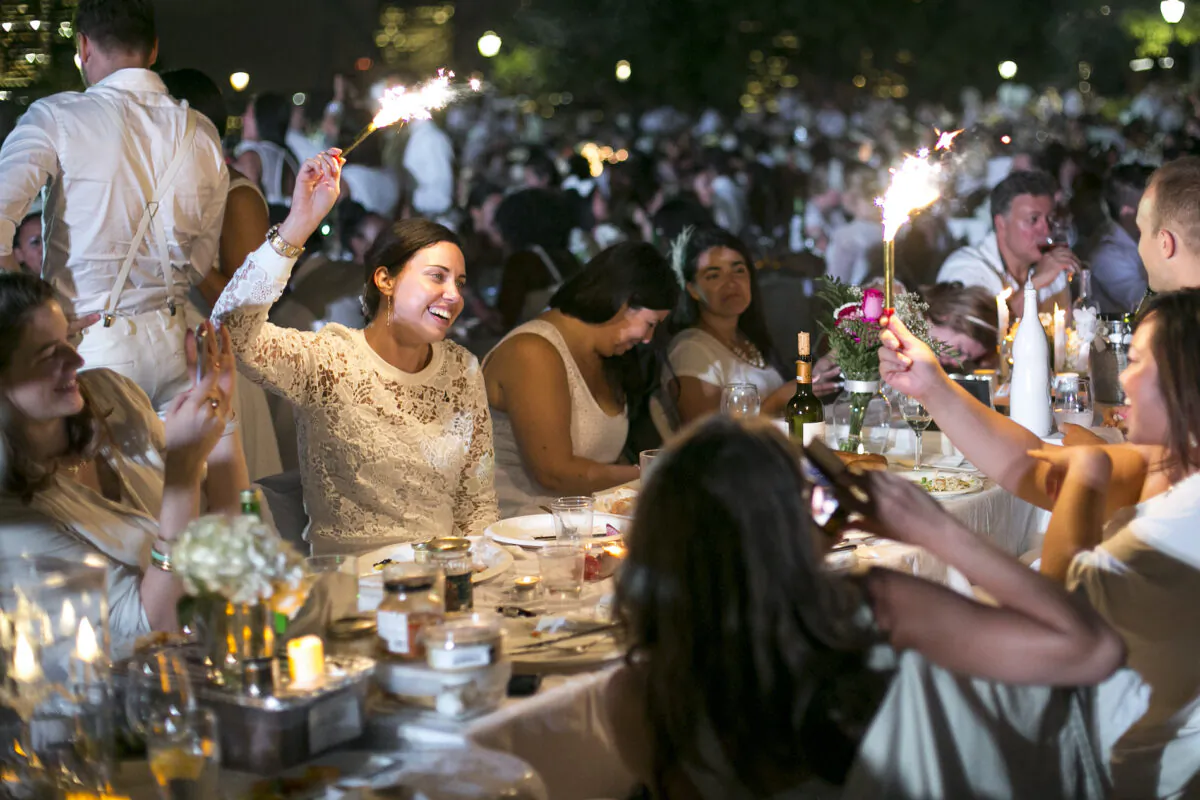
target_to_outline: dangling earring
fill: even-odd
[[[387,318],[386,325],[391,328],[392,322],[392,310],[393,296],[389,294],[387,297]]]

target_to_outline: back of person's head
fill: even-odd
[[[624,242],[600,252],[558,290],[550,300],[549,307],[590,324],[601,324],[611,321],[623,308],[671,311],[676,307],[680,290],[676,276],[665,258],[652,246],[646,243]]]
[[[549,153],[541,149],[533,149],[524,162],[527,184],[545,188],[557,188],[560,182],[560,176],[557,165]]]
[[[652,222],[656,239],[665,246],[672,242],[688,227],[698,228],[712,226],[714,222],[711,212],[702,205],[694,195],[681,195],[665,202],[653,216]]]
[[[1103,189],[1103,200],[1110,219],[1116,221],[1125,216],[1135,215],[1138,205],[1152,174],[1152,169],[1139,164],[1117,165],[1110,170],[1104,180]]]
[[[845,187],[843,191],[843,203],[846,209],[858,219],[873,215],[877,217],[880,213],[875,203],[875,199],[884,193],[878,172],[867,165],[857,165],[847,170],[845,177]]]
[[[469,211],[482,208],[490,198],[504,195],[503,190],[497,185],[488,181],[478,181],[471,188],[468,194],[466,209]]]
[[[266,92],[255,96],[253,103],[254,120],[258,129],[259,138],[263,141],[271,142],[282,147],[286,147],[286,136],[290,124],[292,109],[292,103],[280,93]]]
[[[226,135],[228,112],[225,101],[216,83],[203,72],[189,67],[164,73],[161,77],[169,93],[178,100],[186,101],[190,107],[207,117],[214,124],[221,139]]]
[[[375,274],[380,267],[385,267],[392,278],[398,275],[416,254],[428,247],[444,242],[450,243],[461,249],[461,245],[455,233],[443,225],[421,218],[411,218],[396,223],[379,235],[365,255],[365,281],[363,297],[363,312],[368,324],[374,319],[381,303],[381,293],[375,282]]]
[[[496,212],[495,223],[508,250],[512,252],[519,252],[538,246],[550,252],[567,250],[574,221],[571,208],[560,191],[538,188],[527,188],[511,194],[502,201]]]
[[[153,0],[79,0],[75,13],[74,28],[77,35],[86,36],[91,43],[106,52],[149,57],[154,51],[157,40]]]
[[[630,635],[630,661],[647,678],[645,716],[650,725],[655,774],[661,778],[687,761],[697,766],[700,730],[712,732],[739,781],[761,797],[787,787],[767,784],[839,766],[819,763],[812,750],[828,751],[829,718],[842,712],[836,681],[855,677],[861,669],[862,637],[851,618],[859,608],[859,594],[825,572],[819,530],[811,520],[810,496],[795,449],[768,425],[713,415],[673,443],[657,460],[643,487],[616,589],[617,607]]]
[[[1003,180],[991,191],[991,215],[996,216],[1007,216],[1011,210],[1013,202],[1016,198],[1026,194],[1035,197],[1048,197],[1053,199],[1058,189],[1056,180],[1044,171],[1014,171]]]
[[[1200,256],[1200,157],[1188,156],[1167,163],[1157,169],[1150,178],[1146,191],[1153,192],[1153,211],[1149,221],[1151,229],[1148,233],[1155,235],[1166,228],[1178,237],[1189,253]]]
[[[1139,319],[1139,327],[1148,322],[1152,324],[1151,353],[1142,353],[1142,359],[1152,358],[1157,371],[1160,397],[1165,404],[1166,441],[1150,441],[1138,438],[1132,425],[1130,430],[1131,440],[1138,444],[1166,445],[1169,463],[1189,473],[1200,468],[1200,353],[1193,344],[1200,340],[1200,288],[1189,288],[1156,295],[1149,300]]]

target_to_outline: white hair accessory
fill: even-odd
[[[684,271],[687,249],[695,230],[692,226],[686,226],[671,243],[669,257],[671,266],[681,290],[686,288],[686,280],[684,276]]]

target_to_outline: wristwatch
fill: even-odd
[[[267,232],[266,240],[279,255],[286,258],[297,258],[304,252],[305,248],[301,246],[294,245],[286,241],[279,233],[279,225],[273,225]]]

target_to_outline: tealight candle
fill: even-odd
[[[532,593],[540,585],[541,577],[537,575],[523,575],[514,579],[514,588],[519,594]]]
[[[320,683],[325,675],[325,663],[323,641],[316,635],[307,635],[289,641],[287,647],[290,681],[294,688],[310,688]]]

